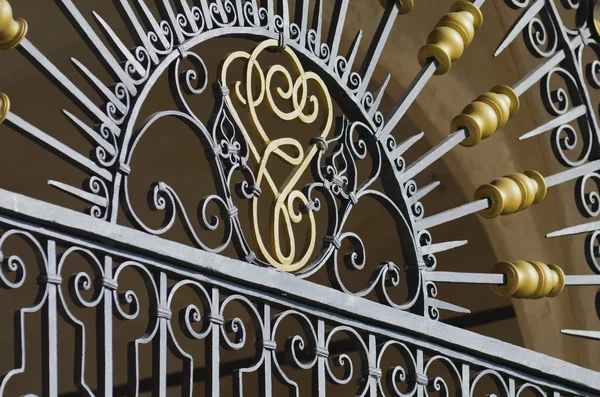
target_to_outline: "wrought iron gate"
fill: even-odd
[[[323,30],[323,1],[179,0],[113,0],[132,37],[123,39],[98,12],[87,19],[73,0],[54,0],[114,81],[104,81],[74,57],[71,63],[105,102],[97,105],[27,38],[27,22],[13,18],[10,3],[0,0],[0,49],[19,51],[79,108],[62,111],[70,122],[94,147],[87,157],[20,116],[6,95],[0,95],[0,122],[82,170],[88,177],[81,188],[53,179],[48,184],[91,205],[85,214],[0,189],[1,259],[0,282],[5,293],[36,279],[38,291],[33,305],[21,307],[14,318],[15,342],[14,368],[0,377],[0,395],[7,395],[12,382],[40,364],[26,360],[29,343],[26,325],[31,318],[41,318],[43,395],[57,396],[62,361],[67,360],[58,347],[60,316],[73,328],[76,353],[72,381],[80,395],[138,395],[147,391],[163,397],[174,384],[183,395],[277,395],[275,384],[291,395],[370,395],[421,396],[430,394],[575,396],[600,394],[600,376],[595,372],[436,321],[440,310],[466,311],[437,297],[436,283],[491,284],[500,295],[529,299],[557,296],[567,286],[600,284],[599,275],[565,275],[559,266],[525,261],[499,263],[490,274],[436,271],[436,253],[464,244],[460,241],[433,242],[428,229],[477,212],[488,219],[515,213],[542,201],[552,186],[578,179],[576,202],[585,216],[599,216],[598,193],[588,191],[585,184],[600,181],[598,120],[588,90],[600,88],[598,59],[587,66],[580,55],[585,47],[598,51],[598,8],[593,1],[507,0],[509,6],[523,11],[497,50],[497,55],[522,33],[530,51],[544,62],[514,86],[499,85],[474,100],[452,123],[452,135],[410,165],[402,157],[424,134],[406,138],[394,130],[429,79],[446,73],[468,47],[483,22],[482,1],[457,1],[435,27],[417,56],[423,68],[386,118],[378,111],[390,76],[372,93],[368,88],[394,22],[419,4],[409,0],[384,1],[385,12],[359,69],[353,70],[363,32],[359,32],[344,56],[340,47],[349,0],[336,0],[328,33]],[[567,170],[547,177],[534,170],[502,177],[477,189],[473,203],[426,217],[420,200],[440,184],[417,186],[413,178],[457,145],[474,146],[495,134],[519,108],[519,96],[541,80],[543,103],[556,118],[521,137],[526,138],[550,131],[557,159]],[[199,182],[215,189],[200,201],[196,218],[170,185],[159,180],[149,188],[148,206],[165,216],[158,228],[139,216],[130,188],[133,156],[147,132],[164,119],[179,120],[202,142],[212,179]],[[342,270],[364,271],[367,253],[360,235],[344,228],[357,203],[371,199],[379,204],[396,225],[403,256],[379,263],[358,292],[348,287]],[[198,45],[220,37],[251,38],[252,49],[232,52],[214,71],[207,67]],[[148,323],[118,356],[126,360],[127,382],[115,383],[116,324],[146,317]],[[162,75],[167,77],[175,106],[145,116],[141,108]],[[593,273],[600,273],[596,246],[599,224],[595,222],[551,233],[550,237],[589,232],[586,249]],[[284,122],[298,121],[310,127],[310,133],[279,136],[264,126],[264,108]],[[191,103],[193,97],[211,92],[215,100],[211,118],[203,119]],[[70,308],[72,304],[95,313],[97,326],[91,331]],[[560,7],[580,12],[576,29],[568,28],[561,21]],[[166,235],[177,224],[186,229],[188,244],[172,241]],[[89,268],[71,275],[65,271],[73,257],[83,258]],[[320,272],[328,274],[326,286],[305,280]],[[127,281],[131,276],[143,281],[143,291],[133,291]],[[552,75],[561,76],[568,88],[551,89]],[[13,240],[28,247],[29,254],[11,253]],[[152,376],[144,381],[140,369],[149,358]],[[174,377],[168,356],[176,357],[182,370]],[[281,179],[275,174],[282,163],[292,170]],[[220,234],[208,242],[197,229]],[[563,331],[596,339],[593,331]],[[572,156],[578,138],[585,148]],[[97,370],[85,368],[92,356]],[[400,300],[394,290],[405,290]]]

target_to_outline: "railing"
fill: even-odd
[[[180,387],[185,395],[204,387],[207,395],[218,395],[233,391],[235,395],[283,395],[287,390],[293,395],[339,393],[346,395],[385,395],[410,396],[441,391],[443,395],[495,395],[513,397],[529,392],[541,396],[566,396],[595,395],[600,388],[600,378],[596,373],[519,347],[351,296],[289,275],[208,253],[99,220],[19,195],[0,191],[0,224],[5,231],[0,238],[2,253],[9,266],[0,274],[5,288],[20,288],[27,278],[38,278],[39,297],[34,304],[18,311],[17,365],[3,379],[1,392],[6,391],[13,377],[26,376],[37,363],[26,362],[26,325],[34,317],[44,318],[43,337],[49,341],[43,354],[45,395],[57,395],[57,380],[70,356],[63,355],[57,339],[59,321],[64,321],[77,331],[77,339],[69,341],[76,348],[73,381],[79,393],[95,395],[123,395],[152,390],[162,396],[172,387]],[[116,339],[117,322],[144,322],[146,331],[117,349]],[[36,255],[38,264],[26,262],[6,249],[11,240],[24,240]],[[90,329],[69,308],[74,305],[82,307],[98,316],[100,326]],[[88,268],[77,273],[65,274],[64,269],[75,256],[83,257]],[[97,360],[97,378],[84,366],[90,359]],[[152,346],[151,360],[144,362],[140,357],[145,346]],[[86,338],[102,347],[93,354],[86,349]],[[122,281],[128,271],[133,272],[144,282]],[[150,361],[154,364],[146,379],[139,372]],[[115,382],[115,375],[126,371],[128,381]],[[225,353],[230,350],[247,352],[240,359]],[[203,350],[206,359],[198,359],[195,353]],[[126,357],[126,363],[114,360],[115,356]],[[184,343],[196,340],[200,345]],[[98,389],[90,387],[97,381]]]

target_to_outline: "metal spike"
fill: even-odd
[[[346,57],[347,62],[347,66],[342,77],[342,82],[347,82],[351,72],[352,72],[352,68],[356,57],[359,45],[363,34],[362,30],[359,30],[352,43],[349,49],[348,55]]]
[[[74,4],[72,0],[54,0],[61,3],[59,5],[65,14],[70,20],[72,24],[79,33],[86,41],[89,47],[104,64],[107,70],[115,80],[121,81],[125,85],[132,95],[137,95],[137,90],[132,79],[127,75],[118,62],[89,24]]]
[[[412,205],[420,200],[440,185],[440,181],[436,181],[432,183],[431,183],[423,188],[418,190],[414,195],[409,197],[407,201],[409,205]]]
[[[425,169],[434,162],[436,161],[456,146],[467,137],[467,132],[464,128],[455,132],[443,141],[441,142],[409,166],[401,176],[402,181],[408,181]]]
[[[520,96],[536,83],[549,72],[561,62],[565,59],[565,54],[564,50],[560,50],[562,51],[557,52],[550,58],[549,58],[533,70],[526,76],[512,87],[516,94]]]
[[[588,223],[574,226],[566,228],[547,234],[546,237],[549,238],[581,234],[595,231],[600,229],[600,221],[597,221]]]
[[[283,25],[284,27],[288,27],[290,23],[290,16],[288,0],[277,0],[277,6],[278,4],[277,10],[278,14],[283,18]],[[289,30],[288,28],[284,28],[282,33],[287,40],[289,37]]]
[[[428,305],[431,306],[435,307],[441,310],[445,310],[459,313],[463,313],[467,314],[472,312],[470,310],[457,305],[453,304],[434,298],[428,298],[427,301]]]
[[[309,4],[309,0],[296,0],[295,21],[299,27],[300,31],[299,43],[301,47],[305,47],[306,43],[306,38],[308,22]]]
[[[543,7],[545,3],[545,0],[536,0],[531,2],[527,8],[517,19],[513,24],[492,56],[496,57],[507,47],[512,43],[512,42],[538,13]]]
[[[560,331],[562,334],[567,335],[584,338],[584,339],[599,340],[600,340],[600,331],[593,331],[577,330],[565,329]]]
[[[96,121],[105,124],[113,133],[118,133],[119,129],[107,115],[99,108],[52,63],[27,39],[23,39],[18,48],[21,53],[35,66],[51,80],[64,94],[73,99],[85,113]]]
[[[80,62],[76,58],[71,58],[71,61],[76,69],[77,69],[88,82],[105,101],[113,103],[122,114],[126,113],[127,109],[126,105],[105,85],[88,69]]]
[[[593,275],[565,275],[565,285],[570,286],[600,286],[600,275],[595,274]]]
[[[127,63],[132,65],[138,75],[144,77],[146,72],[142,65],[133,56],[129,50],[119,38],[118,36],[106,22],[94,11],[92,11],[92,14],[107,39],[112,43],[113,47],[127,62]]]
[[[600,160],[596,160],[580,166],[572,168],[562,172],[544,178],[546,182],[547,187],[555,186],[577,178],[585,175],[596,170],[600,169]]]
[[[98,166],[94,162],[70,148],[41,130],[35,127],[18,116],[11,112],[9,112],[3,124],[8,126],[62,158],[68,162],[73,164],[85,172],[98,175],[111,182],[113,177],[109,171]]]
[[[433,272],[428,272],[424,273],[427,280],[442,283],[478,284],[495,285],[502,285],[506,283],[506,277],[504,274],[482,273],[452,272],[442,271],[437,271]]]
[[[415,135],[409,138],[400,144],[394,149],[390,155],[391,160],[392,159],[396,159],[399,157],[410,148],[424,136],[424,132]]]
[[[435,253],[442,252],[457,248],[466,245],[468,242],[468,240],[461,240],[457,241],[453,241],[433,244],[422,246],[419,249],[420,254],[423,255],[433,254]]]
[[[104,138],[91,128],[89,127],[75,116],[66,110],[63,109],[63,112],[68,119],[83,136],[89,141],[93,144],[99,145],[103,147],[110,154],[114,156],[116,153],[116,149],[104,139]]]
[[[571,109],[565,113],[536,128],[533,130],[519,137],[519,140],[524,140],[536,136],[570,122],[586,114],[586,105],[580,105]]]
[[[432,59],[429,63],[424,66],[403,93],[391,113],[387,118],[387,122],[383,128],[382,133],[382,137],[391,134],[391,132],[400,121],[430,79],[434,74],[437,68],[437,62]]]
[[[133,0],[139,14],[142,18],[148,30],[152,30],[156,35],[158,39],[162,45],[165,49],[169,48],[170,44],[163,32],[156,19],[144,0]],[[207,26],[210,21],[212,23],[210,18],[207,18],[206,20]],[[205,15],[209,15],[207,12]]]
[[[170,0],[163,0],[161,1],[156,1],[159,11],[164,19],[169,21],[178,43],[183,43],[184,37],[178,22],[177,23],[177,18],[172,6]],[[220,2],[216,4],[221,5],[222,6]]]
[[[148,52],[151,59],[154,64],[158,64],[158,57],[148,37],[146,32],[137,17],[128,0],[119,0],[119,3],[115,2],[114,3],[130,33],[136,43],[144,47]],[[192,21],[195,25],[195,22],[192,17]]]
[[[400,6],[398,1],[389,1],[386,9],[364,59],[360,71],[362,81],[356,93],[357,98],[362,98],[366,91],[384,48],[391,31],[396,18],[398,15]]]
[[[329,64],[330,70],[335,65],[335,61],[339,52],[339,47],[343,32],[349,0],[336,0],[333,12],[333,17],[328,35],[327,42],[330,48],[330,55]]]
[[[108,202],[106,198],[96,195],[75,187],[56,181],[52,180],[48,180],[48,185],[52,186],[74,197],[92,204],[98,205],[105,208],[107,207]]]
[[[374,99],[372,106],[367,114],[371,117],[373,117],[375,113],[378,109],[384,96],[385,90],[391,78],[391,74],[388,73],[377,89],[373,95]]]
[[[484,198],[443,212],[438,214],[427,217],[419,221],[415,225],[415,230],[424,230],[464,217],[477,212],[490,208],[491,202],[488,198]]]

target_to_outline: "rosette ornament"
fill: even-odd
[[[491,202],[490,207],[480,212],[481,215],[486,218],[494,218],[500,215],[506,215],[513,214],[528,208],[532,205],[540,202],[545,198],[547,191],[546,183],[543,176],[536,171],[530,170],[522,174],[518,173],[511,174],[494,180],[489,184],[480,186],[475,192],[474,199],[477,200],[489,198]]]
[[[462,113],[453,119],[451,125],[451,132],[464,128],[468,131],[468,137],[462,141],[461,145],[469,147],[477,145],[482,140],[491,136],[507,123],[508,120],[519,110],[520,104],[519,97],[510,87],[503,85],[499,85],[492,88],[490,92],[485,93],[481,95],[463,109]]]
[[[6,118],[6,117],[10,109],[10,102],[9,98],[6,94],[2,93],[0,93],[0,123],[1,125]]]
[[[450,69],[452,62],[457,60],[463,55],[464,51],[474,38],[474,33],[481,25],[483,21],[483,16],[479,8],[469,1],[457,1],[451,8],[451,12],[442,17],[428,37],[425,45],[419,51],[418,58],[421,66],[425,66],[431,58],[435,59],[438,65],[435,74],[440,75],[445,74]]]
[[[497,285],[492,287],[495,292],[499,295],[522,299],[537,299],[545,297],[554,297],[560,294],[563,290],[565,286],[565,276],[563,271],[559,266],[551,264],[547,265],[543,263],[534,261],[517,261],[513,262],[502,262],[497,264],[493,267],[492,272],[497,273],[504,273],[507,282],[503,285]]]
[[[15,48],[23,39],[27,33],[28,27],[26,21],[20,18],[16,20],[13,18],[13,14],[11,6],[7,0],[0,0],[0,50],[9,50]]]
[[[399,4],[399,13],[402,14],[406,14],[410,12],[414,6],[414,0],[380,0],[380,4],[385,8],[391,1],[396,2]]]

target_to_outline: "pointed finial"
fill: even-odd
[[[500,85],[492,88],[490,92],[484,93],[463,109],[462,113],[453,119],[451,125],[451,131],[456,131],[462,128],[468,129],[468,137],[461,142],[461,145],[470,147],[478,144],[481,140],[491,136],[507,123],[509,118],[517,112],[520,106],[519,97],[511,88],[505,85]]]
[[[547,265],[543,263],[534,261],[517,261],[513,262],[502,262],[495,265],[492,270],[493,273],[503,273],[506,277],[506,283],[503,285],[496,285],[491,287],[498,295],[523,299],[537,299],[545,297],[554,297],[560,294],[563,290],[565,286],[565,276],[563,271],[559,266],[551,264]]]
[[[440,75],[445,74],[450,69],[452,62],[460,58],[466,48],[474,38],[474,33],[481,25],[483,21],[483,16],[479,8],[469,1],[460,0],[452,5],[451,12],[442,17],[428,37],[426,43],[428,43],[419,50],[418,58],[421,66],[425,66],[431,58],[435,59],[438,65],[435,74]]]
[[[389,3],[390,1],[394,1],[398,3],[399,3],[399,14],[405,14],[409,13],[412,9],[414,5],[414,0],[380,0],[380,4],[385,8]]]
[[[540,202],[546,197],[547,187],[544,177],[536,171],[529,170],[524,172],[523,174],[517,173],[512,174],[496,179],[489,184],[483,185],[478,188],[473,196],[475,200],[487,198],[491,200],[491,207],[479,213],[486,218],[494,218],[500,215],[506,215],[513,214],[528,208],[532,205]]]
[[[7,0],[0,0],[0,50],[9,50],[14,48],[22,41],[26,34],[28,29],[28,26],[25,20],[18,18],[20,19],[14,20],[11,6]]]
[[[9,98],[6,94],[2,93],[0,93],[0,124],[2,124],[8,114],[8,113],[10,109],[10,102]]]

